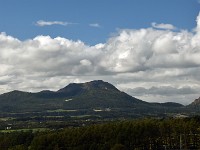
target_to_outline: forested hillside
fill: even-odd
[[[0,133],[0,149],[5,150],[9,149],[10,150],[52,150],[124,150],[144,150],[151,149],[155,150],[157,149],[161,150],[168,149],[200,149],[200,120],[197,116],[196,118],[176,119],[166,119],[162,120],[152,119],[134,120],[130,121],[114,122],[77,128],[68,128],[59,130],[40,132],[32,133],[34,132],[22,132]]]

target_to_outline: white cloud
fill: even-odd
[[[198,15],[196,20],[197,24],[197,31],[200,32],[200,12],[199,15]]]
[[[80,64],[86,66],[90,66],[92,64],[89,60],[85,59],[84,59],[80,61]]]
[[[170,24],[166,24],[160,23],[162,24],[158,24],[154,22],[150,25],[152,25],[152,27],[159,29],[173,30],[177,28],[176,27]]]
[[[197,1],[200,5],[200,0],[198,0]]]
[[[94,27],[99,28],[101,27],[100,24],[96,23],[89,24],[90,27]]]
[[[75,23],[66,22],[58,21],[48,21],[40,20],[36,22],[36,25],[39,26],[43,27],[44,26],[58,25],[60,25],[65,26],[70,25]]]
[[[122,90],[125,90],[137,97],[147,101],[173,101],[180,102],[187,104],[196,98],[200,96],[200,75],[200,42],[199,15],[197,18],[197,26],[195,32],[182,31],[176,32],[169,30],[159,30],[152,28],[133,30],[120,30],[117,35],[113,36],[105,43],[100,43],[91,47],[80,41],[74,41],[64,38],[59,37],[53,38],[49,36],[38,36],[33,39],[22,41],[4,33],[0,33],[0,85],[1,93],[15,89],[22,90],[39,91],[45,89],[57,90],[71,82],[83,82],[95,79],[102,79],[112,83]]]

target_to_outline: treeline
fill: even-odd
[[[151,150],[180,149],[200,149],[200,118],[187,118],[185,119],[166,119],[162,120],[154,119],[148,119],[129,121],[115,122],[97,125],[92,125],[84,127],[74,128],[68,128],[60,130],[43,132],[34,133],[30,132],[25,132],[3,133],[0,134],[0,149],[3,150],[69,150],[133,150],[146,150],[153,149]]]

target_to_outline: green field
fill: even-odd
[[[0,130],[0,133],[5,133],[18,132],[27,132],[32,131],[33,133],[38,132],[48,131],[50,129],[46,128],[35,128],[31,129],[16,129],[4,130]]]
[[[67,110],[61,109],[58,109],[54,110],[47,110],[47,112],[74,112],[78,110]]]

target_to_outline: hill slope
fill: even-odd
[[[188,106],[198,106],[199,105],[200,107],[200,97],[196,99]]]
[[[140,105],[148,105],[149,103],[142,101],[131,96],[125,93],[120,91],[115,87],[107,82],[99,80],[89,82],[76,84],[76,83],[69,84],[69,85],[57,91],[42,91],[37,93],[33,93],[18,91],[14,91],[0,95],[0,112],[25,112],[42,111],[60,109],[78,109],[101,108],[132,108],[136,107]]]

